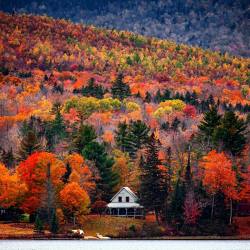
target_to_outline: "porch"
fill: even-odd
[[[106,211],[107,214],[112,216],[125,217],[143,218],[145,216],[143,207],[111,207],[113,208],[108,207]]]

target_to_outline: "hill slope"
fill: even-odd
[[[236,1],[229,0],[225,1],[216,0],[210,1],[204,0],[200,1],[190,0],[170,0],[166,1],[156,0],[152,1],[142,0],[131,0],[127,1],[119,0],[101,0],[84,1],[68,0],[59,1],[49,0],[38,0],[31,3],[24,0],[15,1],[13,0],[2,0],[0,4],[0,10],[23,12],[37,14],[46,14],[53,17],[70,19],[76,22],[81,22],[95,25],[96,26],[113,28],[123,30],[127,30],[146,35],[155,36],[161,38],[172,39],[179,43],[185,43],[223,51],[227,51],[233,54],[245,56],[249,56],[250,46],[249,48],[250,41],[249,24],[247,21],[249,18],[249,1],[244,0]]]
[[[232,206],[232,199],[248,201],[250,157],[249,153],[250,89],[249,59],[184,45],[178,45],[174,42],[137,35],[129,32],[103,29],[75,24],[65,20],[57,20],[49,17],[28,15],[11,15],[0,12],[0,167],[2,174],[0,180],[3,194],[0,198],[0,206],[6,208],[13,206],[23,209],[26,213],[32,213],[43,207],[45,194],[54,193],[47,183],[52,182],[59,195],[55,195],[55,201],[61,210],[56,210],[61,223],[70,222],[77,213],[80,222],[87,210],[91,200],[93,210],[102,210],[105,206],[101,199],[108,202],[114,193],[124,186],[130,187],[133,191],[147,194],[141,200],[148,210],[161,209],[160,219],[165,220],[166,204],[170,212],[174,233],[181,231],[190,234],[189,225],[198,224],[197,231],[191,231],[192,235],[233,235],[233,228],[228,226],[228,221],[239,206]],[[129,230],[145,236],[145,232],[161,234],[162,230],[152,231],[142,226],[142,230]],[[211,220],[210,211],[214,203],[214,221]],[[157,204],[151,205],[157,195]],[[68,217],[67,211],[71,211],[72,218]],[[179,227],[185,219],[185,226]]]
[[[2,111],[1,116],[10,118],[17,115],[21,112],[21,118],[38,108],[43,97],[53,102],[58,99],[62,102],[79,92],[86,85],[91,77],[99,84],[109,91],[118,73],[122,72],[125,77],[124,81],[129,85],[133,96],[139,93],[142,98],[146,98],[147,92],[151,95],[152,108],[148,108],[148,113],[157,110],[157,104],[160,100],[158,91],[162,94],[166,89],[171,92],[172,97],[183,99],[185,95],[194,92],[201,108],[203,102],[212,95],[215,100],[219,100],[226,105],[233,105],[238,110],[245,106],[245,111],[248,111],[249,99],[249,84],[250,80],[249,69],[250,59],[244,59],[185,45],[178,45],[169,41],[140,36],[129,32],[101,29],[74,24],[63,20],[57,20],[47,17],[20,15],[11,15],[0,13],[0,64],[2,73],[1,78],[1,86],[3,90],[13,96],[13,101],[17,101],[17,109]],[[30,102],[23,102],[23,96],[30,95]],[[59,94],[61,87],[66,92]],[[147,104],[143,104],[143,110],[147,109]],[[148,122],[154,118],[143,118]],[[22,108],[20,112],[19,104]],[[23,111],[26,115],[22,116]]]

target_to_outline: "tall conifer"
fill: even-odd
[[[166,178],[163,172],[160,168],[161,164],[162,164],[158,157],[159,151],[159,143],[155,137],[154,132],[150,137],[146,149],[145,161],[141,161],[141,168],[142,168],[140,193],[141,197],[141,202],[147,210],[155,210],[156,218],[159,224],[160,215],[164,212],[164,206],[167,195],[167,190],[168,190]]]

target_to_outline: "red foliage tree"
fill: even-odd
[[[50,163],[52,184],[55,188],[55,190],[60,189],[63,183],[61,179],[62,176],[66,171],[64,163],[56,158],[54,154],[46,152],[36,152],[28,157],[25,161],[21,162],[17,168],[17,172],[21,180],[27,185],[28,191],[25,195],[25,199],[21,206],[21,207],[25,212],[30,213],[35,212],[37,208],[41,205],[42,197],[46,191],[46,176],[48,164]]]

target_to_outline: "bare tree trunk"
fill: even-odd
[[[51,166],[52,165],[48,164],[47,169],[47,179],[46,183],[47,195],[47,204],[48,220],[49,225],[51,224],[52,220],[52,215],[54,211],[53,211],[55,208],[54,195],[54,191],[52,182],[51,177]]]
[[[232,199],[230,199],[230,214],[229,223],[231,226],[232,222],[232,214],[233,210],[232,205]]]
[[[216,195],[213,195],[212,198],[211,212],[211,221],[213,219],[214,207],[214,196]]]
[[[160,225],[159,216],[157,209],[155,209],[155,213],[157,224]]]

